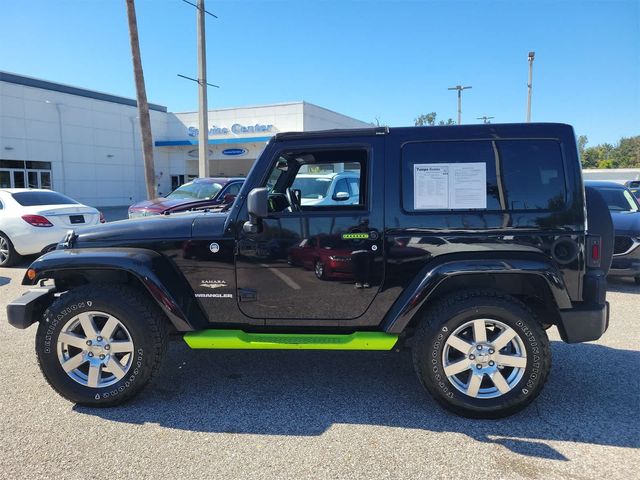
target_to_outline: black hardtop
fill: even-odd
[[[354,129],[342,129],[322,130],[306,132],[286,132],[278,133],[273,137],[273,141],[299,140],[323,138],[384,135],[423,138],[421,137],[448,139],[468,139],[505,138],[557,138],[569,135],[574,136],[573,127],[567,124],[559,123],[506,123],[502,124],[483,124],[415,127],[377,127]]]

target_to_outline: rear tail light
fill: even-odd
[[[37,227],[52,227],[53,225],[48,219],[42,216],[38,215],[22,215],[22,219],[31,225]]]
[[[601,264],[602,248],[602,244],[601,237],[596,235],[589,235],[587,238],[587,266],[591,268],[600,268]]]
[[[99,222],[102,223],[106,223],[106,219],[103,213],[100,210],[99,215]]]

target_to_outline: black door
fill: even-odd
[[[343,142],[338,146],[326,145],[320,147],[288,146],[273,155],[269,177],[264,183],[269,189],[269,216],[263,220],[260,234],[239,233],[236,261],[239,309],[247,316],[266,319],[267,324],[293,324],[298,320],[305,320],[304,324],[335,324],[340,319],[354,319],[364,314],[376,295],[384,277],[383,224],[384,213],[383,182],[382,176],[384,137],[355,138],[353,143]]]

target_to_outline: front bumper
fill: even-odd
[[[28,290],[25,294],[11,302],[7,306],[7,315],[9,324],[20,329],[25,329],[40,319],[44,311],[52,301],[55,290],[55,286],[48,286]]]
[[[604,304],[600,305],[591,306],[587,308],[576,308],[565,310],[560,310],[560,323],[558,327],[562,340],[568,343],[576,343],[592,341],[599,339],[607,329],[609,325],[609,303],[605,302]]]

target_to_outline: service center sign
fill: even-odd
[[[244,125],[236,123],[229,128],[225,127],[211,126],[208,133],[209,136],[234,134],[232,135],[263,133],[272,132],[274,126],[270,124],[264,124]],[[187,128],[188,137],[197,137],[199,134],[199,129],[193,125]]]

